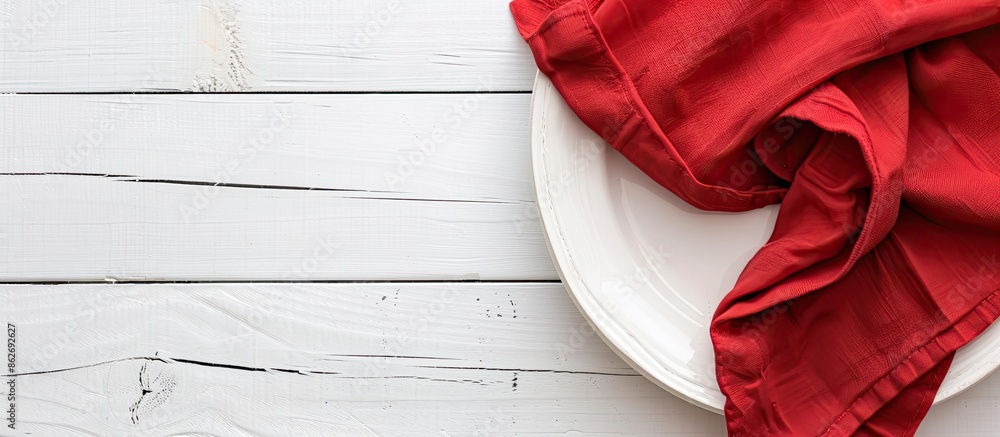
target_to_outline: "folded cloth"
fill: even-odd
[[[957,349],[972,340],[1000,315],[1000,24],[1000,0],[731,0],[513,0],[512,14],[536,61],[581,120],[656,181],[695,207],[717,211],[743,211],[782,202],[772,237],[750,261],[715,313],[711,328],[718,382],[727,399],[725,411],[729,432],[735,436],[808,435],[912,435],[929,408]]]

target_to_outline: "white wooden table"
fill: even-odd
[[[590,330],[565,293],[549,258],[534,208],[528,156],[528,114],[534,65],[510,18],[506,0],[339,0],[335,1],[141,0],[10,0],[0,8],[4,42],[0,56],[0,93],[0,146],[0,321],[15,326],[16,429],[0,428],[1,436],[208,435],[224,436],[725,435],[724,419],[674,398],[629,368]],[[1000,376],[995,376],[956,398],[933,408],[920,433],[926,436],[987,436],[1000,430]],[[9,372],[5,368],[1,393],[8,393]]]

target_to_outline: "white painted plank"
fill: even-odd
[[[191,284],[183,285],[0,286],[0,319],[17,326],[17,435],[122,435],[131,431],[145,435],[362,435],[385,436],[555,435],[559,434],[724,436],[723,418],[679,400],[632,371],[592,333],[559,284]]]
[[[535,69],[528,50],[517,33],[508,10],[508,0],[363,0],[268,2],[247,2],[236,0],[96,0],[78,3],[65,0],[12,0],[4,3],[0,21],[4,43],[0,55],[0,92],[127,91],[180,90],[203,91],[441,91],[529,90]]]
[[[43,173],[47,172],[127,175],[156,179],[376,191],[385,196],[456,200],[532,201],[528,129],[530,95],[512,94],[430,95],[324,95],[309,94],[215,95],[0,95],[0,173]]]
[[[133,183],[121,178],[89,178],[73,176],[0,177],[0,233],[5,239],[4,257],[0,263],[0,278],[6,281],[119,280],[398,280],[421,279],[555,279],[553,270],[538,224],[517,228],[524,205],[516,203],[498,203],[356,199],[338,192],[218,188],[218,194],[201,210],[196,200],[202,187],[155,183]]]
[[[11,206],[0,211],[0,235],[6,256],[0,266],[0,281],[102,280],[279,280],[556,279],[534,211],[527,148],[527,95],[476,95],[143,95],[3,96],[0,150],[0,201]]]

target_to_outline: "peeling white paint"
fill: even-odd
[[[207,32],[203,37],[203,41],[212,51],[213,67],[207,72],[198,71],[195,75],[190,91],[197,92],[218,92],[247,91],[251,90],[247,77],[253,74],[246,66],[242,33],[239,24],[239,3],[235,0],[207,0],[202,17],[204,23],[201,27]]]

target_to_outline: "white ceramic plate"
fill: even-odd
[[[708,410],[720,412],[725,402],[714,376],[713,355],[708,326],[718,302],[731,288],[746,263],[771,234],[778,209],[774,206],[738,214],[705,212],[693,208],[650,179],[586,127],[567,106],[547,77],[539,73],[535,82],[531,113],[531,146],[533,174],[540,215],[553,259],[565,284],[577,306],[604,340],[637,370],[672,393]],[[1000,328],[996,324],[959,352],[935,399],[936,403],[956,395],[991,373],[1000,363]]]

